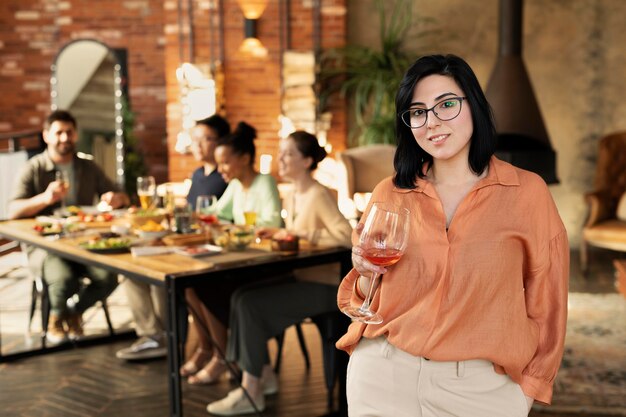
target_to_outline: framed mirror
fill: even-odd
[[[110,178],[114,179],[123,189],[124,183],[124,151],[123,108],[124,92],[122,88],[122,64],[117,53],[104,43],[89,39],[78,39],[67,44],[59,51],[51,68],[51,110],[69,110],[77,120],[78,136],[77,150],[93,158]]]

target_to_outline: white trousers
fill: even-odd
[[[135,330],[138,336],[154,336],[164,334],[167,324],[167,294],[165,289],[157,286],[130,279],[126,279],[124,283],[127,298],[135,323]]]
[[[375,339],[362,338],[357,347],[350,357],[347,374],[347,391],[348,411],[349,417],[528,417],[529,412],[527,402],[519,384],[511,380],[509,376],[496,373],[491,362],[484,360],[472,360],[456,362],[439,362],[411,355],[389,344],[386,338],[380,337]]]

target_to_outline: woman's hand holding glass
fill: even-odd
[[[357,229],[360,234],[359,245],[353,248],[352,257],[355,269],[363,276],[371,276],[365,299],[361,307],[348,306],[342,309],[345,314],[355,320],[371,324],[381,323],[384,319],[378,314],[370,309],[370,305],[377,286],[377,277],[387,272],[386,268],[398,262],[403,254],[408,242],[409,228],[409,212],[406,208],[396,207],[390,203],[373,203],[363,226],[361,230]]]

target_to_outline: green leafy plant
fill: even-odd
[[[353,108],[355,125],[351,131],[350,139],[351,145],[364,145],[376,143],[395,143],[395,96],[404,73],[419,53],[414,46],[422,39],[433,35],[435,31],[420,30],[432,20],[425,18],[415,19],[412,12],[413,0],[396,0],[392,2],[380,0],[374,0],[375,7],[379,15],[380,29],[380,51],[368,46],[351,45],[341,48],[330,49],[323,53],[320,75],[322,85],[320,105],[322,109],[336,92],[348,97]],[[411,42],[411,52],[405,51],[405,45]],[[420,29],[416,34],[410,35],[415,29]],[[391,4],[389,14],[387,5]]]

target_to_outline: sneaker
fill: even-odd
[[[164,357],[167,355],[167,348],[163,342],[163,338],[155,336],[151,337],[146,336],[142,336],[129,347],[120,350],[116,352],[116,357],[120,359],[129,360],[137,360],[150,359]]]
[[[46,334],[46,342],[53,345],[59,344],[67,340],[67,334],[63,325],[65,321],[60,317],[56,315],[52,314],[49,318],[48,327]]]
[[[225,398],[209,404],[207,407],[207,411],[212,414],[222,416],[228,416],[246,414],[253,414],[257,412],[244,393],[243,388],[240,387],[230,392]],[[261,412],[265,410],[265,401],[262,394],[259,398],[255,398],[254,402],[258,411]]]
[[[68,335],[70,339],[75,340],[85,335],[84,334],[82,323],[82,315],[78,313],[68,315],[65,321],[68,329]]]
[[[279,389],[279,384],[277,375],[273,371],[268,373],[264,373],[261,378],[261,384],[264,395],[272,395],[277,393]]]

